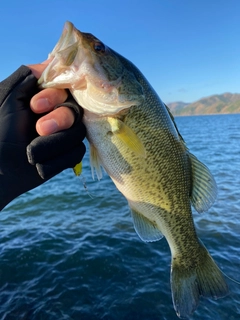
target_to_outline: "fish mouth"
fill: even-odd
[[[76,39],[72,37],[73,34],[76,30],[74,26],[71,22],[67,21],[66,21],[64,25],[62,33],[58,42],[50,55],[55,55],[55,53],[68,47],[75,42],[76,42]],[[74,42],[71,42],[71,40],[74,40]]]
[[[38,82],[40,88],[69,89],[74,98],[84,109],[102,116],[115,114],[134,105],[139,105],[143,102],[144,96],[143,88],[131,71],[127,69],[116,54],[90,33],[84,33],[75,28],[73,24],[67,21],[64,26],[62,33],[59,40],[52,51],[49,55],[50,62],[42,74]]]
[[[49,65],[46,67],[38,81],[40,88],[46,88],[50,87],[61,88],[69,89],[69,80],[72,79],[73,74],[74,70],[75,72],[73,63],[75,58],[78,53],[79,49],[79,43],[81,43],[81,33],[74,26],[71,22],[67,21],[64,25],[62,33],[59,40],[52,51],[49,55],[48,58],[50,61]]]

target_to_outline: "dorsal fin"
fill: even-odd
[[[196,158],[193,154],[189,153],[191,163],[192,171],[192,184],[191,201],[193,206],[199,214],[200,213],[206,211],[212,206],[216,199],[217,195],[217,186],[213,176],[207,167]]]
[[[192,182],[191,203],[198,213],[201,213],[208,210],[212,206],[216,199],[217,195],[217,186],[214,178],[208,168],[193,155],[189,152],[185,142],[178,129],[173,116],[169,108],[165,105],[166,108],[178,134],[183,146],[188,153],[191,162],[192,170]]]
[[[174,117],[171,112],[169,108],[166,104],[164,104],[172,121],[177,132],[180,139],[182,143],[185,147],[187,149],[186,143],[185,142],[179,131],[175,121]]]

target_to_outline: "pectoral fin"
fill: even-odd
[[[111,127],[111,130],[115,137],[121,141],[124,144],[132,151],[139,155],[140,157],[144,157],[146,156],[145,151],[143,144],[139,138],[129,126],[128,126],[122,121],[118,119],[109,117],[108,121]]]
[[[136,232],[142,241],[147,242],[152,242],[157,241],[163,238],[163,236],[162,234],[157,227],[157,225],[152,222],[141,214],[136,211],[137,210],[131,209],[133,221]]]
[[[217,186],[213,176],[207,167],[202,163],[193,155],[189,153],[191,163],[192,167],[192,187],[191,200],[192,204],[196,210],[196,211],[200,213],[208,210],[213,204],[217,196]]]
[[[90,145],[90,162],[92,174],[93,181],[94,179],[94,168],[95,170],[98,180],[101,180],[102,176],[101,162],[98,155],[96,148],[91,144]]]

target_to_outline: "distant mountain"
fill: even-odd
[[[220,95],[214,95],[207,97],[205,97],[193,103],[175,102],[167,104],[173,115],[193,115],[216,114],[221,114],[240,113],[240,94],[225,93]]]
[[[173,114],[175,114],[179,112],[185,107],[189,105],[191,103],[187,103],[179,101],[177,102],[168,103],[167,105]]]

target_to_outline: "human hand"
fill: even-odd
[[[73,167],[82,160],[85,151],[85,147],[82,142],[85,136],[85,128],[81,122],[81,113],[76,103],[74,105],[75,114],[78,111],[78,116],[73,125],[71,126],[74,120],[74,113],[65,107],[57,109],[42,117],[31,110],[29,106],[32,97],[31,105],[32,109],[36,108],[36,97],[41,93],[43,97],[53,97],[53,94],[45,90],[44,94],[39,91],[36,77],[34,77],[29,68],[22,66],[9,77],[0,83],[0,210],[13,199],[19,195],[41,184],[66,168]],[[58,127],[51,132],[48,125],[44,127],[43,123],[52,112],[52,119],[60,119],[60,122],[57,122]],[[62,94],[60,104],[65,98],[66,92],[61,90]],[[61,120],[62,111],[67,113],[64,121]],[[56,102],[54,97],[52,103]],[[37,132],[35,127],[37,122]],[[38,137],[38,133],[43,135]],[[63,130],[65,127],[70,129]]]
[[[65,102],[68,96],[67,90],[59,89],[49,88],[41,91],[36,94],[32,98],[30,102],[30,106],[33,112],[40,114],[47,113],[38,120],[36,124],[36,129],[39,135],[43,136],[47,135],[63,130],[70,128],[74,122],[74,115],[73,110],[67,107],[62,107],[55,110],[54,109],[55,106]],[[28,67],[32,72],[34,76],[38,79],[50,61],[47,60],[40,64],[28,65]]]

